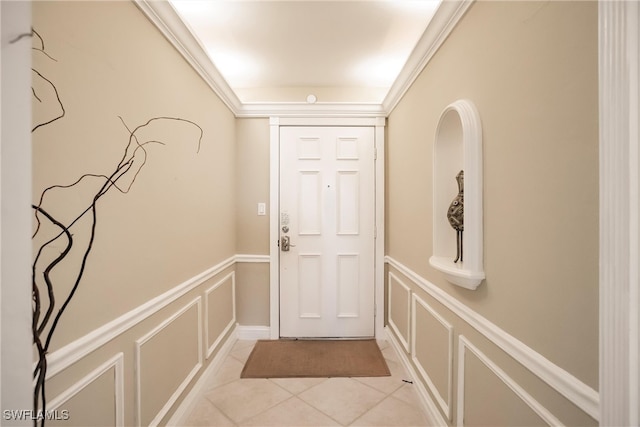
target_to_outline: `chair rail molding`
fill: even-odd
[[[388,256],[384,258],[388,264],[413,282],[424,291],[447,308],[530,371],[594,419],[599,420],[600,398],[598,392],[540,354],[455,298],[440,288],[419,275],[408,267]]]
[[[458,339],[459,356],[458,361],[457,415],[457,427],[464,427],[465,363],[466,352],[469,352],[473,354],[520,399],[535,413],[550,426],[563,426],[564,424],[547,409],[528,393],[514,380],[495,363],[483,353],[464,336],[460,335]]]
[[[49,355],[47,378],[51,378],[87,355],[115,338],[189,292],[228,268],[234,265],[236,256],[232,256],[173,288],[115,319],[107,323],[59,349]]]

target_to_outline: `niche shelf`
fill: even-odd
[[[462,99],[454,102],[445,108],[440,117],[436,133],[433,156],[433,254],[429,260],[430,265],[443,273],[449,282],[474,291],[486,277],[483,268],[483,211],[482,196],[483,192],[482,177],[482,132],[481,123],[477,109],[471,101]],[[464,170],[464,220],[463,243],[463,261],[454,262],[456,255],[456,232],[448,222],[447,213],[449,206],[458,193],[456,176],[460,170]]]

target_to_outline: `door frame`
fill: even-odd
[[[386,122],[385,116],[352,118],[336,117],[270,117],[270,223],[269,227],[270,243],[270,339],[280,339],[280,297],[279,293],[280,269],[279,258],[280,250],[278,244],[280,235],[279,224],[279,210],[280,188],[279,184],[280,168],[280,157],[279,153],[280,139],[280,127],[289,126],[298,126],[302,127],[319,126],[336,127],[340,126],[359,127],[374,127],[375,159],[375,219],[374,278],[374,333],[376,338],[382,338],[384,329],[384,223],[384,157],[385,147],[384,130]]]

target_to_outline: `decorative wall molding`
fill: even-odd
[[[460,427],[464,426],[464,401],[465,379],[465,359],[467,349],[471,352],[526,404],[541,418],[550,426],[564,426],[559,419],[537,401],[509,376],[465,337],[460,334],[458,349],[458,373],[457,402],[457,425]]]
[[[232,349],[237,339],[241,339],[237,335],[237,330],[235,327],[231,332],[207,367],[189,392],[184,398],[181,403],[167,422],[167,426],[183,427],[185,424],[186,419],[196,406],[203,391],[207,385],[209,380],[220,368]]]
[[[205,335],[207,343],[207,347],[206,358],[208,359],[218,346],[227,334],[236,324],[236,295],[235,272],[231,272],[211,287],[205,291],[205,316],[204,321]],[[209,299],[208,301],[209,294],[225,283],[231,280],[232,304],[232,317],[226,326],[213,343],[209,344]]]
[[[406,266],[387,255],[385,259],[388,264],[397,270],[471,326],[537,376],[594,419],[599,420],[599,396],[598,392],[568,372],[553,363],[534,350],[465,305]]]
[[[449,426],[447,419],[443,418],[438,408],[431,398],[428,392],[421,381],[415,381],[419,377],[406,355],[396,337],[388,328],[385,328],[386,338],[391,344],[402,363],[410,375],[413,381],[413,385],[419,397],[426,415],[430,424],[428,425],[439,426]]]
[[[142,412],[142,406],[141,357],[142,346],[177,319],[195,306],[197,310],[197,322],[198,358],[197,362],[178,387],[172,394],[167,401],[149,424],[151,426],[157,426],[175,403],[181,394],[203,366],[202,347],[202,297],[199,296],[187,304],[145,335],[135,341],[135,403],[136,425],[140,427],[142,424],[141,416]]]
[[[427,384],[428,387],[444,414],[451,420],[452,416],[453,371],[454,343],[454,332],[453,327],[444,317],[439,314],[423,300],[415,294],[413,294],[411,308],[412,328],[412,342],[411,351],[412,359],[420,374]],[[426,369],[416,355],[417,329],[416,319],[417,313],[417,303],[423,308],[438,322],[446,329],[448,337],[447,342],[448,357],[447,366],[447,385],[446,396],[443,396],[432,380]]]
[[[475,0],[460,0],[456,1],[441,1],[441,2],[425,32],[420,39],[417,44],[383,102],[383,109],[387,114],[390,114],[423,70],[427,65],[472,4]]]
[[[314,104],[291,102],[265,103],[243,103],[239,110],[234,112],[235,116],[241,118],[250,118],[255,117],[262,118],[276,115],[282,117],[336,117],[336,116],[353,118],[364,117],[385,117],[387,113],[380,104],[370,103],[352,103],[346,102],[340,103],[318,102]]]
[[[272,116],[291,117],[382,117],[388,116],[443,43],[474,0],[445,1],[441,2],[430,23],[408,59],[404,67],[382,103],[360,103],[342,102],[309,104],[305,102],[256,102],[242,103],[207,55],[201,43],[184,23],[170,3],[147,0],[134,0],[135,4],[160,31],[220,98],[236,117],[268,117]]]
[[[263,255],[243,254],[239,254],[235,256],[235,261],[238,263],[269,263],[270,261],[270,256],[268,255]]]
[[[235,264],[235,255],[186,281],[161,295],[152,299],[136,308],[106,324],[52,353],[48,357],[48,378],[52,377],[118,336],[202,284]]]
[[[190,29],[181,19],[169,1],[134,0],[135,4],[177,50],[232,112],[236,113],[242,110],[242,104],[237,96],[229,86],[224,78],[211,61],[201,43],[192,33]]]
[[[112,368],[114,369],[114,393],[115,409],[114,417],[116,426],[121,427],[125,427],[124,412],[124,353],[118,353],[92,371],[66,390],[52,399],[48,406],[48,410],[55,411],[60,408],[68,401]],[[70,414],[71,418],[74,415]]]
[[[411,322],[411,298],[412,296],[410,288],[405,284],[394,274],[390,272],[388,275],[388,295],[387,304],[389,308],[388,313],[388,323],[390,327],[395,333],[398,339],[399,339],[407,353],[411,352],[410,347],[411,336],[413,336]],[[395,282],[406,291],[407,296],[406,305],[407,319],[406,317],[407,331],[406,337],[398,328],[392,316],[391,304],[393,300],[393,293],[392,278],[394,283]]]
[[[600,359],[599,381],[601,393],[600,425],[638,425],[640,421],[640,324],[639,316],[640,298],[639,266],[640,262],[640,160],[639,156],[640,86],[640,5],[634,1],[599,1],[598,5],[599,33],[599,53],[600,193],[600,266],[599,271],[600,293]]]

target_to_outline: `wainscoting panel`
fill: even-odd
[[[596,424],[599,417],[600,396],[598,392],[536,351],[471,309],[454,297],[393,258],[387,256],[385,259],[390,268],[395,269],[394,273],[407,279],[412,291],[423,293],[452,313],[450,320],[454,319],[466,328],[470,328],[485,338],[495,346],[505,353],[573,405],[567,412],[567,416],[573,419],[579,420],[581,425],[591,425],[594,420]]]
[[[201,297],[197,297],[145,335],[136,341],[135,355],[136,407],[136,426],[158,425],[169,411],[182,393],[201,368],[203,363],[202,352],[202,322]]]
[[[453,326],[417,295],[413,294],[411,307],[412,321],[412,343],[411,350],[412,360],[421,376],[444,414],[450,421],[452,416],[453,368],[453,349],[454,333]]]
[[[49,417],[45,423],[50,426],[66,426],[70,425],[95,426],[124,426],[124,369],[123,353],[119,353],[95,369],[73,385],[50,401],[47,406],[47,413]]]
[[[207,350],[206,357],[208,359],[218,346],[236,322],[236,296],[235,273],[231,272],[219,281],[205,291],[205,323],[204,321]]]
[[[544,407],[465,337],[461,335],[459,339],[458,379],[457,402],[457,425],[539,425],[560,426],[564,425],[548,409]]]
[[[410,315],[411,291],[409,287],[405,284],[393,273],[388,273],[388,305],[389,309],[388,316],[388,324],[395,333],[402,344],[406,352],[410,352]]]
[[[599,397],[598,392],[476,312],[451,295],[392,258],[386,257],[388,268],[388,332],[396,349],[402,352],[402,360],[411,375],[433,425],[530,425],[566,425],[598,426]],[[411,322],[406,327],[401,321],[410,316]],[[408,308],[404,302],[408,295],[412,301]]]
[[[47,426],[85,425],[90,426],[123,426],[162,425],[172,418],[205,369],[215,369],[220,358],[236,339],[236,313],[237,263],[264,263],[264,257],[259,255],[239,255],[228,258],[181,283],[49,355],[49,369],[47,379]],[[269,327],[252,327],[260,337],[269,335]]]

